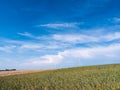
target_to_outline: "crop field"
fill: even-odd
[[[39,72],[29,73],[27,74],[15,75],[0,77],[0,90],[120,90],[120,64],[115,64],[113,65],[108,65],[92,66],[80,67],[64,69],[60,69],[47,71]]]

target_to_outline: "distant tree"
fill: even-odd
[[[5,71],[11,71],[9,69],[5,69]]]

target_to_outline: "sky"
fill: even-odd
[[[119,0],[0,0],[0,69],[10,69],[14,68],[19,70],[32,69],[44,69],[63,68],[83,66],[94,65],[109,64],[120,63],[120,9]]]

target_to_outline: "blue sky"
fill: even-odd
[[[119,0],[0,0],[0,68],[3,69],[9,68],[24,69],[46,69],[57,68],[72,67],[79,66],[94,65],[105,64],[120,63],[120,24],[120,9]]]

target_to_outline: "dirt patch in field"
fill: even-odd
[[[0,73],[0,77],[12,75],[24,74],[37,72],[48,71],[46,70],[18,70],[16,71],[1,71]]]

